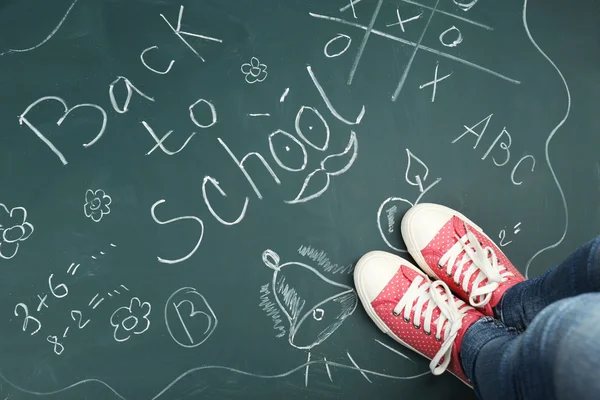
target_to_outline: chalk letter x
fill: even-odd
[[[422,12],[419,14],[409,18],[405,20],[402,20],[400,13],[398,8],[397,7],[396,13],[398,21],[398,22],[386,25],[387,27],[391,27],[397,25],[399,25],[404,34],[405,30],[404,23],[419,19],[422,15]]]
[[[438,73],[439,63],[436,63],[434,78],[433,80],[427,83],[420,85],[419,88],[422,89],[428,86],[433,85],[433,88],[431,102],[434,102],[435,100],[437,88],[437,83],[442,81],[446,79],[451,76],[453,72],[450,73],[440,78],[438,78]]]
[[[166,154],[171,156],[176,154],[183,150],[192,138],[197,132],[194,132],[188,137],[184,143],[179,149],[175,151],[171,151],[166,148],[163,143],[173,132],[173,130],[168,131],[160,140],[158,137],[150,126],[144,121],[141,122],[148,131],[154,140],[155,140],[156,144],[146,155],[150,155],[153,152],[158,148],[160,148]]]

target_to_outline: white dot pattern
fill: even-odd
[[[449,277],[446,272],[446,266],[440,268],[438,264],[442,256],[458,241],[457,236],[461,237],[466,234],[465,225],[466,221],[454,215],[438,232],[428,245],[421,252],[428,266],[437,274],[439,279],[445,282],[456,295],[467,303],[469,300],[469,295],[462,289],[462,285],[455,282],[453,276],[455,271],[456,265],[452,267],[452,273]],[[501,283],[492,295],[490,302],[480,310],[485,314],[489,316],[493,316],[493,312],[492,308],[497,305],[505,291],[516,284],[525,280],[522,275],[507,258],[497,245],[483,233],[471,225],[467,223],[468,229],[476,236],[483,245],[483,247],[491,247],[498,258],[498,263],[514,274],[514,276],[509,276],[507,281]],[[461,283],[467,269],[471,265],[472,261],[468,261],[463,267],[459,281]],[[470,279],[470,283],[468,287],[472,292],[472,286],[477,274],[473,274]],[[487,282],[487,278],[478,285],[483,287]],[[458,263],[460,258],[455,261]]]
[[[410,322],[405,322],[403,312],[397,316],[393,315],[393,310],[405,294],[413,280],[419,275],[427,276],[421,272],[417,272],[412,268],[402,265],[398,271],[375,299],[370,303],[374,310],[392,332],[404,342],[403,344],[410,346],[424,355],[431,360],[441,347],[442,342],[435,339],[437,328],[436,322],[440,314],[439,308],[434,309],[431,327],[431,334],[427,335],[424,330],[424,312],[421,316],[420,328],[414,328],[414,308],[411,312]],[[463,325],[455,341],[451,359],[448,369],[468,384],[468,380],[462,371],[458,354],[464,333],[475,322],[484,315],[472,308],[468,307],[463,321]],[[462,309],[468,306],[464,305],[460,308]],[[417,301],[416,299],[413,308]]]

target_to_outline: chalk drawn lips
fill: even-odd
[[[174,292],[168,299],[165,305],[164,316],[167,329],[173,340],[179,345],[186,348],[193,348],[198,346],[205,342],[212,334],[216,329],[218,322],[216,315],[208,303],[205,297],[192,287],[183,287]],[[178,321],[180,328],[176,330],[173,321]]]
[[[26,221],[27,217],[27,212],[25,208],[21,207],[15,207],[9,211],[7,207],[4,204],[0,203],[0,258],[7,259],[11,259],[17,254],[20,243],[28,239],[34,231],[33,225]]]
[[[272,291],[279,307],[287,318],[290,325],[289,332],[289,343],[294,347],[300,349],[310,349],[324,341],[338,329],[347,317],[354,312],[358,301],[356,293],[353,288],[328,279],[312,267],[298,262],[292,262],[281,264],[278,254],[269,249],[262,253],[263,262],[273,270]],[[312,293],[319,293],[323,299],[311,300],[311,304],[308,303],[308,296],[300,290],[308,284]]]

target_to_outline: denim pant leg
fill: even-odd
[[[600,292],[600,236],[579,248],[560,264],[555,266],[539,277],[515,285],[506,292],[496,309],[496,314],[506,325],[523,330],[528,326],[539,312],[549,305],[557,301],[582,294],[594,292]]]
[[[482,320],[468,328],[461,345],[461,361],[466,374],[473,383],[478,396],[483,400],[509,400],[516,399],[539,400],[600,400],[600,293],[589,293],[566,299],[553,303],[536,316],[525,332],[518,334],[501,325],[496,321]],[[496,337],[483,345],[481,337]]]

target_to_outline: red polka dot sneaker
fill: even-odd
[[[494,316],[493,308],[498,304],[506,290],[525,279],[489,237],[478,226],[461,214],[447,207],[434,204],[420,204],[410,208],[403,218],[401,226],[402,235],[408,251],[417,263],[431,278],[443,280],[457,296],[480,310],[485,315]]]
[[[464,334],[470,326],[484,315],[454,296],[443,281],[431,282],[427,275],[407,261],[395,255],[375,250],[363,256],[355,266],[354,279],[358,295],[367,313],[380,329],[401,344],[431,360],[430,369],[435,376],[443,373],[446,369],[470,386],[470,382],[463,372],[460,364],[459,351]]]

